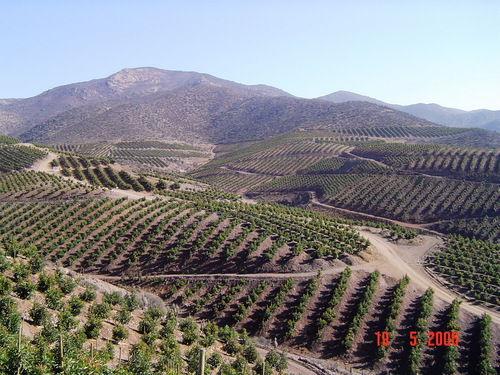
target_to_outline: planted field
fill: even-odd
[[[264,191],[302,191],[313,190],[318,193],[323,202],[339,207],[348,209],[411,222],[422,222],[453,218],[465,218],[471,216],[497,216],[500,208],[500,193],[496,184],[448,180],[437,178],[421,176],[397,175],[349,175],[303,175],[282,177],[260,186],[257,190]]]
[[[284,134],[261,141],[240,145],[226,145],[215,148],[216,157],[201,168],[192,172],[192,176],[215,184],[224,190],[296,204],[307,204],[302,192],[316,191],[322,210],[328,210],[327,205],[352,211],[352,215],[359,213],[411,223],[426,224],[427,228],[448,233],[454,233],[497,242],[500,234],[498,227],[500,167],[500,152],[495,149],[468,148],[434,144],[402,143],[414,142],[423,137],[437,138],[465,133],[470,130],[444,127],[380,128],[339,130],[335,132],[317,131],[297,131]],[[387,142],[380,138],[398,138],[399,143]]]
[[[5,202],[0,205],[0,220],[3,226],[0,237],[11,237],[22,244],[35,244],[47,259],[60,262],[75,269],[112,274],[121,274],[125,272],[142,272],[147,269],[149,273],[188,273],[247,272],[276,268],[285,270],[291,267],[306,267],[316,258],[327,258],[332,261],[343,253],[357,253],[369,244],[354,231],[336,223],[333,219],[319,218],[304,211],[298,211],[264,204],[258,205],[211,201],[209,191],[200,195],[171,191],[172,198],[158,198],[151,200],[102,199],[94,201],[76,200],[50,205],[40,202]],[[50,176],[45,184],[58,183],[60,179]],[[324,220],[331,220],[331,225],[324,228]],[[33,173],[26,173],[27,178],[38,176]],[[35,191],[39,185],[29,185]]]
[[[459,233],[469,238],[474,238],[494,243],[498,243],[500,238],[500,219],[498,216],[492,217],[484,216],[486,217],[475,219],[469,219],[447,220],[441,221],[426,226],[427,227],[445,234],[450,234]]]
[[[369,274],[362,272],[351,273],[347,267],[344,272],[334,275],[324,275],[259,279],[242,277],[230,277],[210,279],[198,278],[134,278],[122,280],[123,285],[133,285],[157,291],[167,303],[180,305],[182,314],[188,315],[193,314],[195,318],[216,322],[220,326],[228,325],[239,330],[245,329],[249,334],[274,340],[280,345],[300,350],[301,355],[332,359],[340,358],[354,368],[382,372],[387,369],[395,373],[427,373],[437,366],[441,368],[452,368],[460,374],[469,374],[476,362],[487,358],[484,366],[496,367],[500,358],[490,349],[485,356],[475,352],[474,347],[481,344],[482,337],[474,333],[476,329],[490,330],[490,341],[495,342],[498,331],[491,337],[491,328],[480,328],[490,323],[462,314],[457,304],[436,304],[432,298],[432,289],[426,292],[416,291],[407,277],[400,280],[387,279],[376,272]],[[447,360],[448,356],[441,356],[443,350],[449,351],[455,360],[452,365]],[[439,332],[437,342],[431,341],[428,331]],[[410,332],[415,332],[418,345],[412,346]],[[382,332],[387,332],[388,341],[382,340]],[[445,335],[447,344],[443,344],[443,332],[449,332]]]
[[[500,245],[476,240],[471,240],[458,236],[450,235],[447,239],[447,243],[445,247],[427,257],[426,262],[428,267],[446,279],[455,288],[463,294],[467,295],[475,299],[486,301],[496,305],[500,305]]]
[[[156,373],[169,374],[196,373],[200,366],[200,348],[206,352],[206,374],[227,373],[251,374],[262,371],[264,360],[269,374],[275,374],[287,368],[287,357],[272,350],[265,358],[258,353],[254,343],[244,334],[240,334],[231,328],[219,328],[214,323],[201,325],[189,317],[185,318],[179,317],[175,309],[167,308],[158,297],[136,292],[129,293],[122,289],[100,283],[96,289],[90,280],[66,275],[59,269],[45,266],[33,248],[26,248],[11,244],[0,247],[0,263],[2,271],[0,278],[0,326],[2,333],[0,352],[0,371],[4,374],[107,374],[134,375]]]
[[[273,176],[262,175],[232,171],[228,169],[217,168],[201,169],[195,173],[191,174],[191,176],[198,178],[211,185],[219,189],[236,192],[240,194],[258,186],[261,184],[272,180]]]
[[[277,341],[283,348],[297,349],[311,357],[342,360],[350,366],[382,372],[388,369],[396,373],[427,372],[436,364],[448,368],[451,364],[425,344],[412,347],[409,343],[409,332],[420,332],[416,338],[423,340],[425,331],[459,330],[461,342],[447,355],[456,359],[457,372],[465,374],[478,363],[495,368],[500,365],[498,356],[491,348],[477,354],[473,349],[490,333],[491,345],[497,345],[499,332],[486,318],[478,322],[470,315],[461,312],[445,313],[453,307],[440,301],[425,302],[424,291],[409,283],[407,278],[396,280],[377,271],[360,269],[369,242],[343,220],[297,208],[267,203],[243,204],[240,197],[200,186],[196,189],[185,180],[179,189],[157,188],[161,180],[150,176],[138,177],[113,168],[102,159],[64,155],[55,160],[62,171],[67,170],[73,178],[83,176],[86,186],[40,172],[12,172],[0,174],[0,237],[7,252],[14,254],[32,246],[38,251],[38,263],[43,258],[79,272],[94,274],[134,288],[148,288],[158,294],[184,318],[177,341],[209,347],[218,340],[224,354],[235,355],[249,349],[246,334]],[[288,178],[317,179],[311,190],[322,189],[321,181],[332,181],[338,185],[323,191],[338,199],[365,194],[362,185],[368,183],[366,174],[306,174],[275,179],[269,185]],[[161,326],[150,316],[133,327],[143,335],[141,348],[154,356],[150,363],[167,363],[162,348],[167,348],[168,356],[177,358],[158,337]],[[395,179],[401,177],[412,191],[424,190],[439,193],[439,184],[425,185],[440,180],[424,176],[376,174],[369,177],[388,195]],[[483,199],[487,202],[496,199],[489,189],[492,184],[455,181],[465,202]],[[103,306],[88,307],[90,322],[82,318],[82,324],[91,333],[99,321],[92,312],[101,311]],[[484,246],[476,245],[474,259],[464,261],[471,263],[497,255],[483,253]],[[206,176],[236,172],[220,167],[205,170]],[[350,169],[378,163],[372,161],[348,160]],[[105,198],[106,190],[96,187],[115,184],[122,189]],[[54,287],[50,294],[49,303],[65,300]],[[493,295],[488,288],[498,282],[493,278],[483,291],[490,302]],[[211,321],[200,331],[191,318]],[[496,271],[478,263],[482,276]],[[262,175],[241,173],[258,184]],[[190,358],[185,351],[181,361],[187,370]],[[447,259],[450,267],[460,271],[461,263],[453,264]],[[139,193],[149,189],[159,194]],[[220,369],[220,364],[212,368],[212,374]],[[26,283],[16,289],[22,294]],[[271,356],[267,365],[277,363]],[[240,179],[227,182],[241,185]],[[345,266],[352,262],[354,271]],[[406,194],[411,200],[419,196]],[[260,160],[273,158],[269,154]],[[477,283],[479,293],[484,288]]]
[[[372,128],[356,128],[340,129],[339,133],[343,134],[381,138],[406,138],[410,137],[427,138],[441,137],[458,134],[469,131],[471,129],[463,128],[454,128],[442,126],[437,127],[429,126],[421,127],[394,127]]]
[[[8,144],[2,144],[0,141],[0,172],[6,172],[14,170],[19,170],[30,167],[36,160],[43,158],[46,154],[46,152],[37,149],[33,147],[16,145],[12,142]]]
[[[75,153],[100,158],[106,158],[112,160],[117,160],[125,164],[129,164],[138,166],[164,170],[167,169],[173,169],[172,166],[176,163],[183,160],[187,161],[196,159],[207,160],[212,156],[199,147],[178,143],[169,143],[158,141],[134,141],[132,142],[104,143],[76,145],[68,145],[64,144],[54,146],[57,150]],[[198,165],[199,161],[195,163]]]
[[[500,173],[500,152],[497,150],[464,148],[447,146],[433,145],[369,142],[357,145],[350,153],[367,158],[371,158],[398,169],[416,171],[462,178],[499,182],[498,177]]]

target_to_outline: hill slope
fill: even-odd
[[[5,100],[0,101],[0,133],[18,135],[28,130],[35,125],[45,121],[51,117],[65,111],[83,106],[112,101],[118,101],[129,100],[154,93],[170,91],[182,87],[191,87],[204,84],[235,89],[256,95],[275,96],[292,96],[281,90],[266,85],[245,85],[225,80],[206,74],[194,72],[170,71],[153,68],[136,68],[134,69],[124,69],[106,78],[71,84],[54,88],[34,97],[25,99]]]
[[[319,100],[312,100],[284,97],[257,96],[245,91],[205,84],[192,87],[184,87],[164,93],[154,94],[132,100],[109,102],[81,107],[62,113],[33,128],[20,137],[25,140],[52,144],[57,143],[79,143],[117,140],[162,139],[190,142],[229,143],[261,139],[299,128],[333,129],[365,127],[408,126],[431,126],[431,123],[398,111],[368,103],[348,103],[334,104]]]
[[[341,103],[349,101],[365,101],[389,107],[441,125],[460,127],[476,127],[488,130],[500,131],[500,111],[485,110],[485,109],[470,111],[444,107],[437,104],[425,104],[421,103],[406,106],[386,103],[373,98],[345,91],[339,91],[317,98],[337,103]]]

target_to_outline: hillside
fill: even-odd
[[[500,359],[494,349],[500,340],[498,265],[490,260],[498,258],[499,249],[464,239],[444,239],[420,235],[398,226],[340,219],[293,207],[253,201],[214,189],[191,179],[171,176],[137,175],[106,159],[50,151],[36,155],[32,170],[17,170],[14,164],[0,174],[0,237],[8,254],[19,258],[19,249],[32,248],[24,257],[50,261],[89,277],[102,279],[129,288],[140,288],[157,294],[178,317],[197,322],[194,336],[180,332],[175,341],[186,340],[204,346],[209,342],[235,357],[235,364],[227,365],[220,374],[260,374],[262,369],[246,363],[247,335],[270,349],[270,342],[277,342],[279,355],[284,350],[301,357],[306,368],[296,369],[294,373],[324,373],[325,369],[350,372],[360,370],[378,375],[388,371],[412,374],[450,368],[460,374],[472,374],[477,367],[499,369]],[[164,329],[157,324],[151,332],[151,319],[141,325],[146,333],[134,354],[123,360],[123,366],[134,374],[148,373],[141,367],[156,361],[135,361],[148,353],[160,358],[177,344],[163,344]],[[277,151],[298,157],[310,132],[296,132],[278,137],[282,148],[269,148],[276,140],[252,144],[241,150],[233,145],[224,146],[227,157],[243,163],[241,151],[248,157],[259,151],[260,158]],[[317,142],[314,155],[346,153],[346,145]],[[11,138],[2,138],[11,147],[19,147],[20,154],[31,154],[30,148],[16,145]],[[411,331],[416,331],[418,345],[410,346],[408,337]],[[280,365],[273,353],[268,359],[266,368]],[[8,298],[21,298],[18,293],[26,289],[15,286]],[[416,262],[424,256],[432,277]],[[190,363],[190,356],[184,350],[180,360],[185,367]],[[427,331],[442,332],[429,344]],[[15,351],[16,337],[9,336],[8,347]],[[424,130],[442,135],[440,126]],[[25,346],[31,349],[37,342],[27,338]],[[105,330],[98,337],[109,340],[110,332]],[[16,272],[7,274],[13,288]],[[344,142],[356,142],[353,136],[344,136]],[[185,331],[191,332],[194,324],[186,322]],[[216,330],[222,343],[213,342]],[[72,353],[89,353],[80,347]],[[78,356],[86,364],[89,355]],[[381,336],[377,344],[377,332],[388,332]],[[52,347],[57,354],[57,336]],[[14,333],[19,324],[12,324],[10,328]],[[463,303],[453,302],[459,295]],[[31,283],[40,283],[34,275]],[[330,170],[336,165],[326,163]],[[289,168],[304,168],[293,164]],[[36,297],[43,303],[43,295]]]
[[[281,90],[266,85],[244,85],[222,79],[206,74],[192,72],[170,71],[153,68],[136,68],[134,69],[124,69],[106,78],[71,84],[54,88],[34,97],[25,99],[4,100],[0,101],[0,134],[7,134],[18,135],[62,112],[83,106],[115,101],[128,101],[159,92],[165,92],[184,87],[192,87],[203,84],[229,88],[258,95],[275,96],[291,96]]]
[[[213,323],[201,326],[190,317],[183,317],[176,309],[169,307],[157,296],[135,290],[129,291],[90,277],[83,276],[51,264],[42,263],[34,247],[26,248],[7,241],[0,245],[0,263],[2,271],[0,278],[0,327],[2,331],[2,344],[0,348],[0,373],[5,374],[55,374],[62,373],[70,375],[99,374],[144,375],[152,372],[166,374],[195,373],[200,365],[200,350],[204,350],[207,373],[237,371],[242,374],[261,371],[265,359],[270,374],[278,373],[275,369],[288,367],[286,357],[273,351],[258,351],[254,341],[230,328],[220,329]],[[296,364],[290,368],[292,374],[297,367],[306,374],[308,369]],[[242,367],[248,368],[245,372],[239,372]]]
[[[166,93],[156,94],[131,101],[108,103],[81,107],[58,115],[22,134],[21,139],[28,141],[34,141],[51,144],[60,143],[83,143],[103,141],[127,141],[138,140],[138,133],[141,140],[163,140],[193,143],[230,143],[262,139],[299,128],[330,129],[396,126],[432,126],[431,123],[394,110],[368,103],[355,103],[331,104],[324,101],[282,97],[257,96],[244,91],[203,84],[194,87],[180,88]]]
[[[458,109],[444,107],[437,104],[423,104],[423,103],[408,105],[401,105],[391,104],[369,97],[345,91],[339,91],[317,98],[337,103],[341,103],[349,101],[364,101],[373,103],[395,109],[432,122],[438,124],[455,127],[473,127],[500,132],[500,111],[496,111],[481,109],[480,110],[466,111]]]
[[[477,130],[440,127],[386,127],[374,128],[343,129],[337,132],[292,132],[263,141],[235,146],[222,146],[215,149],[216,158],[189,174],[231,192],[245,193],[252,197],[260,197],[293,205],[308,205],[352,218],[391,220],[415,224],[447,233],[458,233],[498,242],[500,238],[498,185],[500,181],[499,158],[498,149],[470,148],[445,145],[448,139],[462,138],[474,139],[470,134]]]

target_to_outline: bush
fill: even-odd
[[[68,301],[68,308],[70,312],[73,316],[76,316],[80,314],[83,308],[84,304],[84,303],[81,299],[74,295],[73,294]]]
[[[132,293],[124,296],[122,305],[123,309],[131,312],[139,307],[139,303],[135,294],[136,293]]]
[[[104,319],[108,318],[110,314],[111,308],[111,307],[108,303],[104,302],[100,304],[93,304],[89,309],[89,313],[99,318]]]
[[[242,353],[246,360],[250,363],[254,363],[257,361],[258,357],[258,353],[256,348],[255,345],[251,344],[248,344],[244,346],[243,353]]]
[[[112,334],[113,340],[117,342],[118,343],[119,341],[126,340],[128,337],[128,330],[123,327],[124,326],[117,325],[113,327]]]
[[[55,284],[55,280],[53,276],[44,273],[40,273],[38,277],[38,282],[37,287],[39,292],[46,292],[49,288]]]
[[[30,272],[34,274],[40,272],[44,269],[45,265],[43,259],[40,254],[36,253],[29,260],[29,268]]]
[[[77,284],[75,280],[69,277],[63,277],[58,283],[60,289],[64,294],[68,294],[72,292],[75,288]]]
[[[29,311],[29,315],[34,325],[44,325],[50,318],[50,314],[47,309],[47,308],[40,304],[36,302],[35,302],[33,306]]]
[[[120,323],[123,324],[128,324],[132,318],[130,311],[124,310],[118,310],[115,316],[115,320]]]
[[[47,291],[45,295],[45,300],[47,307],[48,307],[55,310],[61,310],[63,306],[63,302],[62,299],[64,295],[60,290],[54,287],[50,287]]]
[[[59,313],[57,325],[58,329],[62,331],[69,331],[73,329],[77,326],[78,322],[76,319],[74,319],[70,311],[63,311]]]
[[[143,333],[144,334],[148,334],[154,332],[157,325],[157,322],[147,317],[144,317],[144,318],[139,324],[138,328],[139,332]]]
[[[103,324],[102,319],[99,318],[93,315],[89,315],[88,319],[83,328],[86,335],[88,339],[94,339],[99,337]]]
[[[229,339],[225,344],[222,349],[227,353],[231,355],[234,355],[238,353],[242,350],[241,346],[239,345],[238,344],[235,339]]]
[[[86,302],[90,302],[94,301],[96,297],[96,293],[93,286],[87,286],[86,290],[79,295],[79,297],[82,301]]]
[[[0,275],[0,295],[6,295],[10,293],[12,289],[10,280],[4,276],[2,275]]]
[[[14,281],[16,282],[20,282],[20,281],[25,279],[29,276],[30,272],[28,267],[26,264],[22,263],[15,263],[13,268],[14,276]]]
[[[222,357],[221,356],[218,352],[214,352],[207,360],[207,363],[208,365],[212,370],[216,368],[221,365],[222,361]]]
[[[109,293],[103,293],[104,301],[110,305],[120,305],[122,302],[122,297],[120,293],[116,291]]]
[[[27,279],[20,282],[15,286],[14,291],[20,298],[25,299],[30,299],[33,295],[36,289],[36,285],[29,280],[28,281]]]

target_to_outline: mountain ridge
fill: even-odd
[[[203,84],[209,84],[217,86],[235,88],[261,95],[276,96],[293,96],[275,87],[263,85],[246,85],[218,78],[204,73],[177,71],[171,71],[147,67],[145,68],[126,68],[107,77],[83,82],[74,83],[53,88],[33,97],[24,99],[0,99],[0,132],[17,136],[28,130],[32,127],[47,120],[51,117],[71,109],[90,104],[100,103],[119,100],[128,100],[160,92],[166,92],[181,87],[188,87]]]
[[[27,141],[51,143],[82,143],[106,141],[141,139],[160,139],[187,142],[230,143],[257,140],[299,128],[333,130],[345,127],[434,126],[432,122],[411,115],[375,99],[341,91],[342,98],[312,99],[299,98],[276,88],[264,85],[245,85],[197,72],[170,71],[147,67],[125,69],[104,78],[57,87],[32,98],[0,100],[0,133],[19,137]],[[488,134],[478,135],[487,140]],[[331,103],[332,99],[343,103]]]
[[[83,106],[61,113],[34,127],[20,136],[24,141],[33,141],[52,144],[57,143],[73,143],[143,139],[158,139],[187,142],[230,143],[258,140],[299,128],[334,129],[350,127],[418,126],[433,126],[432,123],[392,109],[369,103],[358,103],[354,102],[335,104],[320,100],[295,98],[281,96],[269,97],[235,89],[203,83],[197,86],[183,87],[171,91],[156,93],[126,101],[110,101],[94,105]]]
[[[445,107],[435,103],[419,103],[408,105],[400,105],[387,103],[371,97],[357,94],[347,91],[337,91],[330,94],[316,98],[319,99],[339,103],[350,101],[365,101],[389,107],[441,125],[459,127],[475,127],[500,132],[500,111],[482,109],[467,111],[461,109]]]

